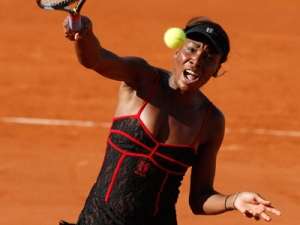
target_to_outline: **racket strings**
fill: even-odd
[[[67,6],[79,0],[41,0],[40,3],[44,5],[50,6],[54,8],[59,8]]]

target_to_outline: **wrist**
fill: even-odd
[[[241,192],[237,192],[234,196],[233,198],[232,205],[233,209],[236,210],[237,210],[236,205],[235,207],[235,203],[237,199],[237,198]]]
[[[227,195],[224,202],[225,209],[226,211],[230,211],[234,209],[230,203],[232,201],[233,195]]]
[[[237,194],[231,195],[226,196],[224,203],[225,210],[228,211],[237,210],[236,206],[235,205],[236,200],[238,196],[241,193],[239,192],[235,193]]]

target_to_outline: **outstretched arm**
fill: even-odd
[[[76,33],[70,30],[68,19],[65,19],[63,26],[64,26],[64,32],[66,37],[74,42],[76,55],[80,63],[84,66],[95,71],[100,74],[108,78],[116,80],[123,81],[133,88],[138,85],[140,81],[147,79],[155,80],[153,77],[156,72],[154,67],[150,66],[146,61],[141,58],[137,57],[120,57],[112,52],[107,50],[102,47],[99,41],[93,32],[91,20],[85,16],[81,16],[82,22],[82,28]]]
[[[272,213],[276,215],[281,215],[281,212],[272,206],[270,201],[265,200],[257,193],[245,191],[246,192],[239,192],[234,195],[225,195],[215,191],[213,187],[215,172],[217,154],[223,140],[225,124],[225,121],[222,113],[215,108],[210,117],[210,121],[207,125],[208,133],[208,138],[207,142],[199,147],[198,151],[197,162],[193,166],[191,175],[190,198],[190,205],[194,214],[203,214],[210,215],[223,213],[228,211],[237,210],[249,218],[254,218],[259,221],[260,217],[269,222],[272,218],[267,213]]]
[[[277,215],[281,215],[281,212],[272,206],[270,201],[266,200],[259,195],[259,194],[252,192],[239,192],[234,195],[232,195],[228,196],[226,203],[226,208],[229,210],[235,209],[242,213],[244,215],[249,218],[254,218],[258,221],[261,217],[262,218],[266,221],[271,221],[271,217],[267,214],[268,212]]]
[[[224,201],[226,196],[222,195],[215,191],[213,187],[215,175],[217,154],[223,140],[224,133],[225,127],[225,119],[222,113],[214,106],[212,110],[203,136],[207,136],[207,139],[204,144],[201,144],[198,148],[197,156],[197,160],[193,166],[191,173],[190,196],[189,200],[191,208],[194,214],[205,214],[210,215],[225,212]]]

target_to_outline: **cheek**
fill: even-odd
[[[206,67],[207,73],[211,73],[209,74],[213,75],[218,72],[219,68],[220,70],[220,65],[218,64],[214,64],[210,65]]]
[[[177,72],[178,71],[182,70],[182,68],[184,64],[184,62],[181,56],[175,55],[174,56],[174,70],[175,68]]]

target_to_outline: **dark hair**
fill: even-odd
[[[227,34],[222,27],[218,24],[212,21],[207,17],[202,16],[198,16],[193,18],[189,21],[188,22],[185,29],[183,30],[187,31],[191,28],[196,26],[199,25],[203,25],[208,27],[213,28],[214,32],[217,34],[218,38],[218,44],[222,47],[223,51],[223,54],[220,63],[224,63],[227,60],[228,54],[230,50],[230,43],[229,38]]]

